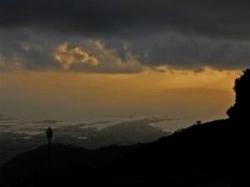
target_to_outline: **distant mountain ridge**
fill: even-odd
[[[55,129],[55,136],[53,142],[61,143],[66,144],[70,144],[91,149],[95,149],[101,147],[107,146],[112,144],[115,145],[125,145],[148,142],[154,141],[161,137],[170,135],[172,132],[166,132],[155,126],[150,125],[151,123],[155,123],[166,120],[171,120],[168,118],[163,118],[153,117],[149,118],[131,119],[127,121],[119,122],[114,123],[106,127],[104,126],[106,128],[99,129],[95,126],[97,125],[93,123],[87,127],[83,124],[59,126],[59,127]],[[43,145],[46,140],[44,136],[43,129],[40,129],[40,134],[35,135],[23,134],[12,132],[0,132],[0,166],[4,162],[16,155],[21,153],[35,148],[39,146]],[[45,121],[51,121],[55,122],[57,120],[47,120]],[[98,126],[103,126],[103,124]]]
[[[89,150],[68,145],[57,144],[53,146],[52,157],[52,169],[51,174],[54,183],[58,183],[62,186],[73,181],[79,183],[79,182],[90,184],[95,178],[99,182],[111,184],[130,183],[142,183],[146,179],[154,183],[159,181],[166,184],[171,183],[176,183],[181,186],[175,177],[185,180],[192,179],[183,183],[187,184],[209,182],[214,182],[229,181],[228,167],[226,163],[229,161],[228,153],[229,149],[228,143],[231,125],[229,120],[221,120],[199,125],[196,125],[174,134],[168,137],[162,138],[155,142],[128,146],[111,146],[94,150]],[[2,169],[2,184],[6,186],[9,182],[18,181],[20,177],[25,184],[33,184],[35,179],[46,182],[47,168],[46,162],[47,158],[47,149],[45,145],[35,150],[20,155],[11,161],[6,163]],[[225,138],[220,138],[223,132]]]

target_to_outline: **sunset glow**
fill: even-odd
[[[26,117],[55,118],[78,119],[90,116],[119,116],[124,117],[132,115],[161,115],[178,118],[201,119],[207,120],[214,117],[225,117],[225,110],[233,103],[233,93],[232,89],[234,80],[239,74],[239,71],[218,71],[207,68],[203,71],[198,73],[186,70],[167,70],[163,73],[155,71],[146,71],[141,73],[131,74],[88,74],[64,72],[36,72],[28,71],[10,72],[2,73],[1,78],[1,105],[6,114]]]

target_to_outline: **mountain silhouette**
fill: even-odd
[[[5,163],[1,169],[0,177],[1,175],[0,185],[4,187],[11,186],[84,186],[88,186],[96,184],[113,186],[128,185],[147,185],[156,186],[162,184],[169,186],[211,186],[216,187],[233,186],[249,186],[242,184],[248,181],[246,174],[248,156],[247,151],[248,143],[248,128],[247,124],[249,120],[248,116],[250,104],[250,70],[246,69],[240,78],[235,81],[235,89],[236,95],[235,104],[227,111],[229,118],[205,123],[198,123],[186,129],[180,130],[169,136],[161,138],[155,142],[138,144],[127,146],[112,146],[91,150],[69,145],[57,144],[52,145],[51,152],[51,166],[49,172],[47,165],[47,146],[43,146],[36,149],[19,155],[13,159]]]
[[[52,185],[65,186],[75,184],[79,184],[83,186],[87,184],[107,184],[111,185],[132,184],[167,184],[173,186],[181,186],[205,184],[209,183],[216,184],[222,182],[222,186],[226,186],[229,182],[229,165],[227,164],[230,160],[228,155],[229,149],[228,141],[229,137],[228,120],[221,120],[205,124],[197,125],[176,133],[166,138],[162,138],[155,142],[128,146],[113,146],[102,148],[95,150],[89,150],[73,146],[60,144],[54,144],[51,150],[52,164],[50,174],[50,179],[48,179],[47,162],[47,146],[43,146],[29,152],[21,154],[5,164],[2,168],[2,185],[7,186],[14,184],[13,186],[48,186],[48,180]],[[223,134],[223,139],[220,135]]]
[[[249,116],[250,112],[249,110],[250,106],[250,69],[248,69],[244,71],[242,76],[240,78],[236,79],[234,89],[236,94],[235,103],[227,112],[228,115],[231,120],[235,120],[237,122],[242,122],[240,123],[249,122],[250,120]]]

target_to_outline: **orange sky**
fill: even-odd
[[[239,71],[219,71],[206,68],[203,72],[195,73],[193,71],[169,70],[164,73],[153,71],[146,71],[142,73],[128,74],[93,74],[81,73],[59,72],[36,72],[26,71],[2,73],[1,78],[1,105],[0,112],[15,115],[27,117],[52,118],[80,119],[89,116],[118,116],[141,115],[162,115],[170,117],[175,117],[207,120],[221,117],[225,117],[225,110],[232,104],[234,95],[232,90],[234,79],[240,74]]]

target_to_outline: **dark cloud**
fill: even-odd
[[[26,70],[41,71],[67,71],[95,73],[135,73],[143,71],[144,67],[137,59],[127,53],[122,57],[118,54],[116,50],[111,48],[106,47],[105,43],[98,40],[91,40],[90,38],[82,37],[76,37],[69,35],[65,36],[65,35],[46,32],[38,32],[25,29],[13,31],[0,31],[0,71]]]
[[[0,70],[5,71],[16,69],[23,69],[23,68],[31,70],[52,70],[57,68],[59,66],[55,63],[52,63],[51,56],[52,56],[52,52],[57,45],[60,40],[54,36],[52,41],[50,38],[50,35],[36,33],[23,29],[25,30],[11,31],[0,31]]]
[[[181,34],[174,32],[166,32],[162,33],[158,33],[149,35],[145,37],[135,37],[131,39],[121,40],[116,39],[106,40],[107,47],[115,49],[121,57],[128,52],[140,62],[147,66],[151,67],[153,69],[160,66],[167,66],[171,68],[186,69],[195,70],[195,71],[204,69],[206,66],[218,69],[242,69],[248,67],[250,64],[250,42],[247,40],[240,40],[218,39],[189,35]]]
[[[148,33],[163,30],[172,30],[180,32],[211,36],[236,37],[249,37],[250,28],[249,24],[250,20],[250,11],[249,13],[250,2],[246,0],[179,0],[86,0],[4,0],[0,0],[0,28],[35,27],[39,29],[51,29],[63,32],[86,33],[94,35],[99,34],[130,34],[136,32]]]
[[[245,0],[151,0],[31,0],[0,0],[0,70],[8,70],[22,68],[33,70],[55,70],[66,69],[72,71],[106,73],[134,73],[150,69],[164,73],[164,68],[158,68],[165,65],[172,68],[189,69],[200,71],[206,66],[222,69],[235,69],[244,68],[250,65],[250,43],[249,38],[250,34],[250,2]],[[55,51],[64,44],[69,47],[56,58]],[[96,66],[89,66],[94,62],[98,62]]]
[[[149,69],[160,72],[166,71],[160,66],[166,66],[172,68],[196,70],[201,70],[207,66],[219,69],[242,69],[250,66],[250,41],[217,39],[205,38],[197,36],[181,34],[174,32],[167,32],[152,34],[145,37],[128,37],[124,39],[105,37],[101,37],[97,39],[92,39],[88,37],[58,34],[47,32],[39,32],[24,29],[10,32],[4,31],[0,31],[0,71],[7,71],[17,69],[23,69],[45,71],[50,70],[57,71],[61,70],[66,71],[86,72],[107,73],[136,73]],[[93,64],[88,62],[97,62]],[[94,59],[90,61],[87,59]]]

